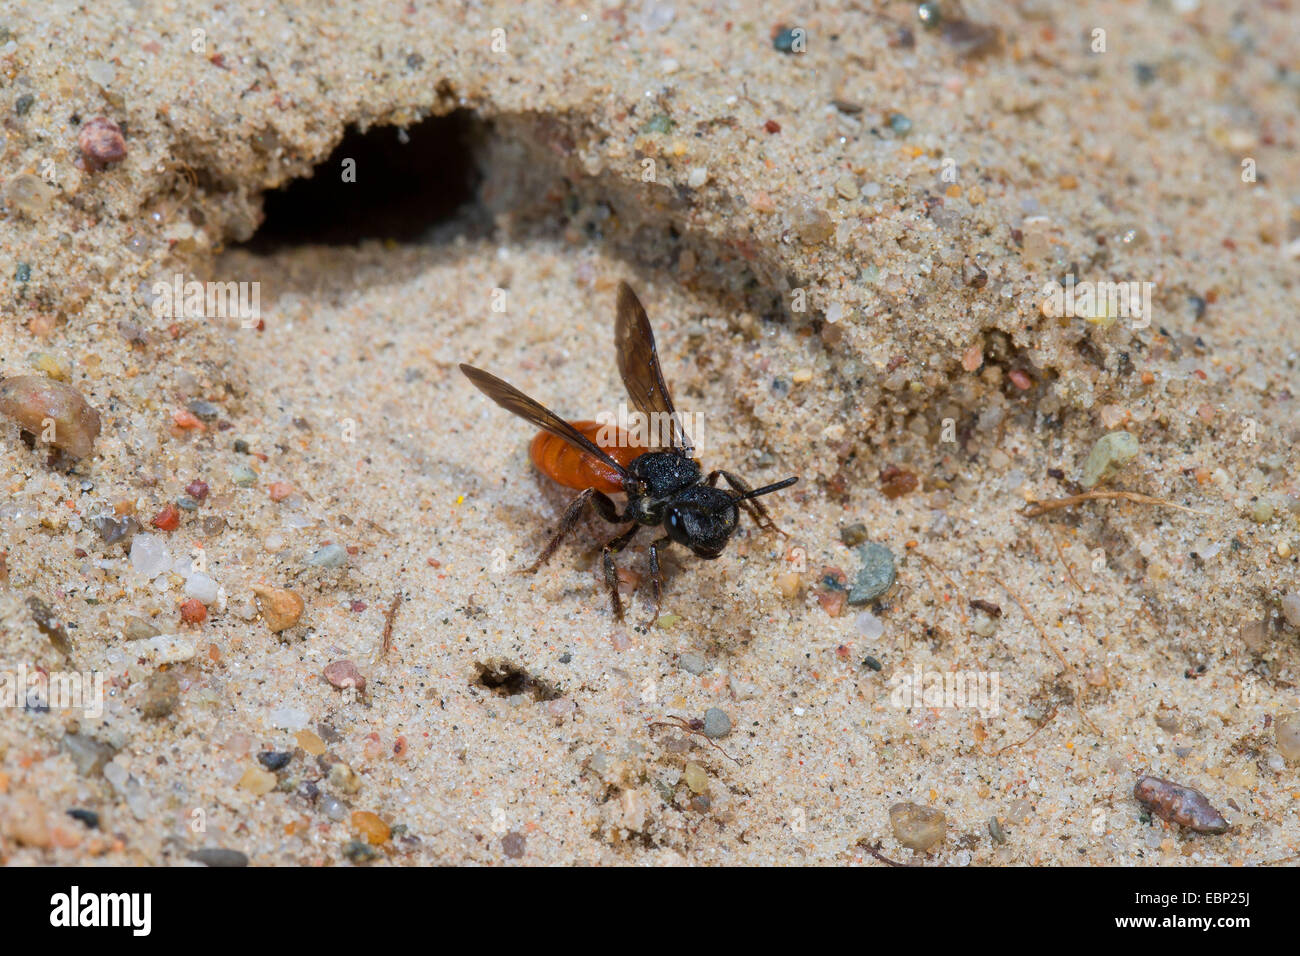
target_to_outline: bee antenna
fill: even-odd
[[[799,480],[799,476],[793,476],[781,481],[749,491],[741,495],[737,500],[747,500],[771,493],[785,488],[794,484]]]

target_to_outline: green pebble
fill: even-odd
[[[703,723],[703,733],[709,738],[721,738],[730,733],[732,728],[732,723],[728,715],[719,708],[709,708],[705,713]]]
[[[241,487],[248,487],[256,483],[258,475],[250,466],[241,463],[231,467],[231,477],[234,483]]]
[[[665,114],[657,114],[648,121],[642,128],[642,133],[654,133],[667,134],[673,130],[675,123]]]
[[[895,558],[891,550],[879,543],[869,542],[858,548],[862,566],[848,597],[848,604],[853,605],[861,605],[870,603],[888,591],[895,581]]]
[[[861,544],[867,540],[868,533],[866,527],[863,523],[857,523],[841,528],[840,533],[841,540],[843,544],[849,547],[855,547]]]
[[[1138,455],[1139,445],[1137,438],[1127,431],[1116,431],[1105,435],[1097,441],[1084,462],[1080,484],[1084,489],[1090,489],[1109,478],[1120,468]]]
[[[708,776],[705,770],[697,764],[693,762],[686,765],[684,773],[684,779],[688,787],[693,793],[702,794],[708,792]]]
[[[341,545],[334,543],[322,547],[312,552],[304,559],[303,563],[308,566],[328,568],[336,568],[342,566],[347,560],[347,550]]]
[[[902,114],[895,113],[890,115],[889,122],[891,129],[899,136],[906,136],[911,130],[913,125],[911,120]]]
[[[35,101],[35,96],[31,94],[23,94],[16,99],[14,109],[15,113],[20,116],[26,115],[31,109]]]

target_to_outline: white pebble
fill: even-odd
[[[130,555],[131,563],[134,570],[146,578],[151,579],[171,568],[172,560],[165,542],[160,536],[147,533],[138,533],[133,537]]]
[[[272,710],[268,716],[273,727],[294,731],[303,729],[307,724],[309,716],[305,711],[287,706],[281,706]]]
[[[217,601],[219,588],[216,581],[203,573],[193,572],[186,581],[184,591],[185,596],[189,598],[196,598],[206,605],[212,605]]]
[[[877,617],[869,612],[860,612],[855,619],[856,629],[869,641],[874,641],[883,635],[883,622]]]
[[[180,636],[172,634],[163,634],[148,638],[127,642],[123,647],[132,658],[141,658],[148,661],[160,664],[176,663],[189,660],[195,656],[196,650],[193,643]]]
[[[693,188],[698,188],[703,186],[709,180],[709,172],[707,167],[697,166],[690,168],[688,175],[688,185]]]

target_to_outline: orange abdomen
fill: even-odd
[[[561,485],[576,490],[595,488],[606,493],[619,493],[624,490],[620,476],[606,464],[546,431],[540,431],[530,443],[529,456],[537,468]],[[592,421],[575,421],[570,424],[624,467],[649,449],[632,443],[631,436],[624,430]]]

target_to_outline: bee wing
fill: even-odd
[[[479,390],[501,407],[566,441],[603,462],[623,477],[628,476],[626,469],[571,425],[540,404],[504,381],[484,371],[466,364],[460,364],[461,371]]]
[[[672,448],[689,454],[692,447],[673,405],[660,366],[652,330],[644,308],[627,282],[619,282],[615,332],[616,353],[620,375],[636,408],[654,424],[667,416],[672,428]],[[655,427],[650,429],[652,441],[659,429]]]

